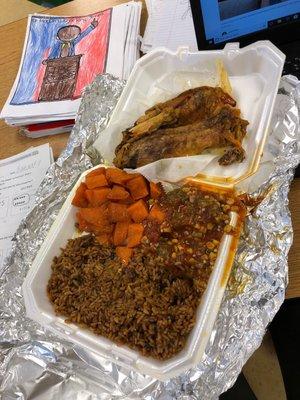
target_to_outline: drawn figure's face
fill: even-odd
[[[59,29],[57,33],[58,38],[62,41],[65,42],[69,42],[73,40],[81,33],[81,29],[78,26],[72,25],[68,26],[66,26]]]

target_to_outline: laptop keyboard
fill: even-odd
[[[300,57],[287,57],[283,70],[282,75],[293,75],[300,79]]]

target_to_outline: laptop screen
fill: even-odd
[[[204,29],[207,44],[211,45],[220,43],[269,28],[300,19],[300,0],[207,0],[199,0],[202,12]]]

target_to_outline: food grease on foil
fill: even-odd
[[[76,123],[66,148],[59,159],[51,167],[37,194],[35,207],[20,226],[14,238],[13,250],[1,277],[0,290],[1,324],[0,329],[1,353],[0,375],[1,379],[0,394],[1,399],[62,399],[66,400],[139,399],[151,400],[192,399],[215,399],[234,383],[244,364],[261,342],[267,325],[273,318],[284,299],[287,280],[287,255],[292,242],[292,229],[288,203],[288,193],[294,170],[300,160],[300,83],[293,77],[282,77],[272,122],[272,127],[259,174],[259,186],[255,177],[247,185],[254,195],[266,195],[261,203],[247,219],[235,260],[233,272],[202,362],[194,368],[175,378],[163,383],[124,368],[55,336],[27,318],[22,298],[21,285],[39,248],[67,195],[81,173],[102,158],[90,147],[99,132],[103,130],[125,84],[107,74],[98,77],[85,91]]]

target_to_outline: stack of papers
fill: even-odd
[[[158,47],[163,46],[175,51],[181,46],[189,47],[190,51],[196,51],[198,50],[192,15],[190,4],[190,0],[146,0],[146,2],[148,13],[148,19],[142,43],[141,50],[145,53]]]
[[[12,238],[20,223],[32,209],[34,205],[35,195],[37,189],[41,182],[44,178],[47,170],[53,160],[52,151],[48,144],[31,148],[17,155],[0,161],[0,274],[4,263],[5,258],[9,255],[12,245]]]
[[[72,129],[75,123],[74,118],[69,120],[53,121],[51,122],[31,124],[20,128],[20,133],[28,137],[35,138],[62,133],[69,133]]]
[[[48,126],[48,122],[66,121],[61,124],[62,129],[70,128],[70,120],[74,120],[79,106],[82,92],[85,86],[91,83],[97,75],[106,72],[122,79],[127,79],[133,66],[139,55],[139,32],[141,8],[141,3],[132,1],[94,14],[78,17],[61,17],[46,15],[29,15],[27,29],[19,71],[9,96],[0,116],[5,119],[8,124],[26,127],[24,131],[28,136],[32,136],[32,128],[28,129],[29,125],[46,123],[38,128],[41,134],[46,131],[57,133],[53,126]],[[35,137],[39,135],[35,129]]]

